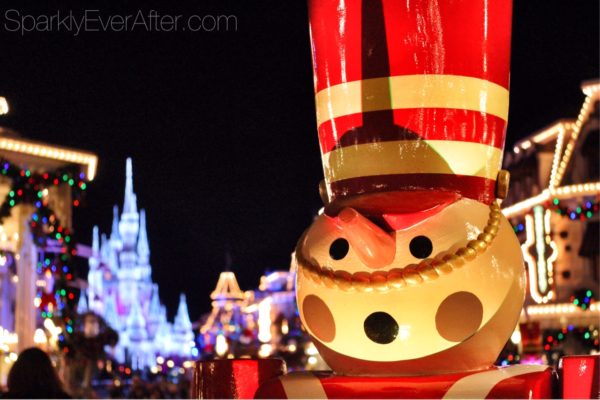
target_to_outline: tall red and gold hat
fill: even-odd
[[[399,212],[414,211],[464,196],[488,204],[495,198],[496,179],[500,168],[508,115],[511,8],[510,0],[309,0],[310,21],[316,100],[318,131],[325,177],[326,202],[331,207],[350,205],[359,208],[377,207]]]

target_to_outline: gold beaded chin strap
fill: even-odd
[[[342,270],[333,271],[331,268],[321,267],[305,259],[300,248],[296,249],[296,255],[301,272],[307,279],[330,288],[338,288],[344,291],[374,292],[386,292],[393,289],[399,289],[409,286],[415,286],[425,281],[430,281],[447,274],[473,260],[479,255],[485,252],[491,245],[498,232],[502,214],[499,206],[494,200],[490,206],[490,211],[487,223],[482,233],[478,235],[477,239],[469,241],[465,247],[461,247],[452,254],[448,254],[438,259],[430,259],[420,262],[417,266],[410,268],[395,268],[388,271],[364,272],[357,272],[353,274]],[[299,247],[303,240],[299,240]]]

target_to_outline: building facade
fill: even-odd
[[[64,303],[72,293],[69,286],[60,295],[55,284],[61,275],[68,278],[72,276],[70,266],[65,265],[58,269],[54,262],[65,246],[57,240],[55,228],[70,230],[72,207],[80,203],[74,196],[75,180],[55,180],[59,174],[68,178],[75,177],[83,185],[94,179],[98,157],[90,152],[48,144],[27,139],[12,129],[0,126],[0,208],[2,212],[0,216],[0,351],[3,355],[1,362],[7,364],[0,372],[0,387],[4,384],[9,367],[17,358],[17,353],[26,348],[40,344],[40,335],[46,340],[43,329],[47,313],[60,313]],[[6,100],[0,97],[0,115],[8,110]],[[68,171],[68,175],[62,175],[60,171]],[[36,236],[31,232],[37,227]],[[48,300],[42,304],[41,297]],[[48,265],[41,264],[48,259]]]
[[[522,317],[522,338],[529,337],[537,348],[549,354],[555,350],[564,354],[598,349],[598,328],[600,324],[599,289],[599,198],[600,194],[599,117],[600,81],[591,81],[581,84],[584,99],[577,119],[561,119],[519,141],[505,156],[504,167],[511,172],[511,186],[508,197],[503,203],[503,212],[511,222],[520,240],[528,276],[528,292]],[[568,343],[569,336],[578,336],[580,343]]]

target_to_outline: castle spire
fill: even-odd
[[[182,293],[180,296],[180,300],[177,313],[174,320],[174,330],[181,333],[186,333],[192,329],[191,321],[189,315],[187,303],[185,294]]]
[[[153,284],[153,289],[149,310],[149,316],[155,318],[160,319],[160,318],[162,311],[162,307],[160,302],[159,293],[159,289],[158,284]]]
[[[97,225],[93,227],[92,250],[92,255],[93,253],[94,257],[98,257],[100,246],[99,233],[99,229]]]
[[[109,259],[110,249],[109,242],[107,237],[105,233],[101,234],[100,257],[101,262],[107,264]]]
[[[89,262],[90,270],[96,269],[99,266],[101,257],[100,251],[100,247],[99,232],[98,226],[93,226],[92,245],[91,257],[89,258]]]
[[[119,210],[117,205],[113,205],[113,218],[112,222],[110,238],[112,242],[117,243],[121,241],[119,230]]]
[[[121,263],[121,267],[129,268],[134,266],[137,261],[136,248],[136,242],[138,237],[139,227],[139,214],[137,208],[137,199],[133,189],[133,183],[132,162],[131,158],[127,158],[126,165],[126,177],[124,201],[120,220],[118,225],[122,243],[122,247],[119,256]]]
[[[143,265],[149,265],[150,250],[148,241],[146,225],[146,216],[145,211],[143,208],[140,213],[140,230],[137,244],[138,264]]]
[[[137,214],[137,203],[135,194],[133,191],[133,181],[132,162],[132,158],[127,158],[126,163],[126,175],[125,194],[123,208],[123,214],[128,213]]]
[[[133,296],[133,300],[131,308],[130,313],[127,319],[127,329],[129,332],[129,337],[131,341],[136,342],[144,341],[147,337],[146,322],[144,317],[142,311],[139,299],[137,294],[137,290],[135,290],[135,296]]]

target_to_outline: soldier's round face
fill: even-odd
[[[479,202],[463,199],[446,207],[441,211],[409,227],[386,233],[391,239],[393,249],[379,231],[357,228],[338,217],[319,216],[298,244],[296,255],[298,263],[297,298],[301,317],[310,334],[318,344],[332,350],[330,358],[338,354],[366,361],[386,362],[418,359],[451,349],[477,335],[487,335],[482,328],[494,321],[495,327],[487,345],[501,349],[515,327],[524,294],[524,272],[520,246],[508,221],[501,216],[497,235],[486,250],[460,267],[443,270],[421,267],[456,251],[481,234],[488,221],[490,209]],[[505,306],[511,298],[511,307]],[[336,363],[325,358],[331,365]]]

